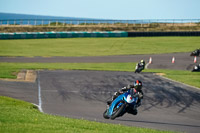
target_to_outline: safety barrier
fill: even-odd
[[[187,32],[182,31],[178,32],[178,31],[176,32],[128,32],[128,37],[141,37],[156,36],[200,36],[200,31],[187,31],[189,32],[185,31]]]
[[[0,33],[0,39],[33,39],[50,38],[76,38],[89,37],[87,38],[94,37],[135,37],[160,36],[200,36],[200,31],[193,32],[195,31],[187,32],[134,32],[116,31],[105,31],[103,32],[25,32],[7,33]]]
[[[32,39],[49,38],[73,38],[90,37],[128,37],[128,32],[120,31],[110,32],[112,31],[107,31],[103,32],[27,32],[11,33],[0,33],[0,39]]]

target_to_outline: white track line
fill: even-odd
[[[37,80],[38,86],[38,99],[39,103],[38,107],[41,113],[42,112],[43,112],[42,108],[42,104],[41,93],[40,81],[39,70],[38,72],[38,76]]]

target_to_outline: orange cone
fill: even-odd
[[[150,57],[149,62],[150,65],[152,62],[152,57]]]
[[[172,63],[175,63],[175,57],[172,58]]]
[[[194,59],[194,63],[198,62],[197,61],[197,57],[195,55]]]

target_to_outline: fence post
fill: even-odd
[[[65,19],[63,22],[63,26],[65,26]]]
[[[200,24],[200,20],[199,18],[198,25],[199,27]]]
[[[148,27],[150,27],[150,19],[148,22]]]

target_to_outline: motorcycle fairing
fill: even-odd
[[[138,99],[138,97],[134,97],[133,95],[134,93],[132,89],[130,90],[129,91],[118,96],[112,103],[109,108],[107,114],[109,118],[112,114],[114,109],[114,108],[119,102],[124,100],[125,101],[131,106],[132,104],[132,106],[137,103],[136,102]],[[119,107],[123,104],[125,103],[120,103],[122,104],[118,105]],[[128,98],[132,97],[131,101],[130,99],[127,99],[128,96]]]

